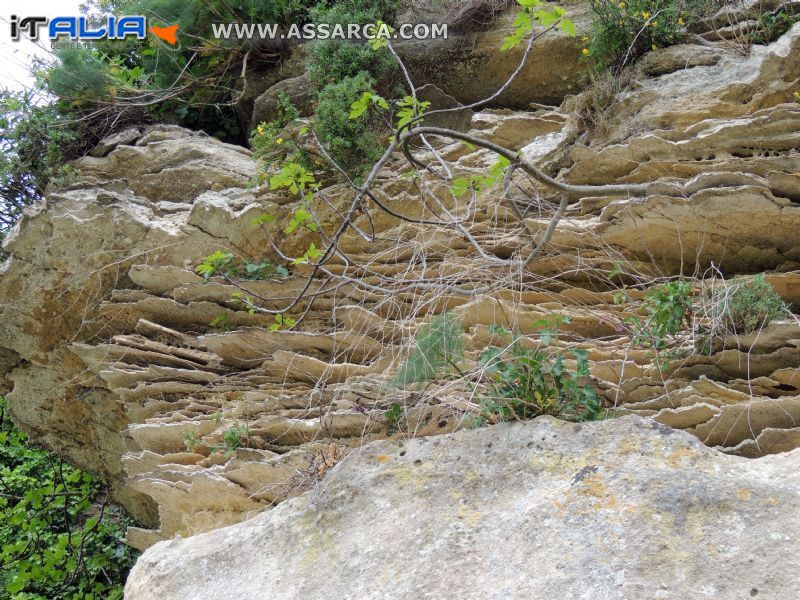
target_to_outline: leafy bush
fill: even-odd
[[[376,81],[367,72],[363,71],[352,77],[346,77],[337,83],[328,85],[320,91],[315,121],[317,134],[326,147],[331,156],[341,167],[357,177],[363,172],[366,166],[376,161],[383,154],[376,118],[349,119],[352,105],[359,100],[363,93],[373,90]]]
[[[648,51],[674,44],[683,36],[685,27],[706,10],[710,0],[590,0],[594,16],[587,47],[583,51],[584,55],[591,59],[600,67],[612,67],[616,70],[634,61]]]
[[[752,43],[759,44],[768,44],[782,35],[800,20],[800,9],[789,3],[779,6],[774,10],[766,11],[759,15],[757,26],[751,31],[747,33],[751,38]]]
[[[68,183],[75,173],[74,169],[64,163],[66,159],[75,157],[79,150],[80,128],[66,118],[60,105],[38,105],[41,100],[34,92],[21,92],[1,91],[0,96],[0,144],[3,150],[0,161],[0,231],[10,228],[19,217],[23,208],[41,198],[47,185],[51,183],[58,185]]]
[[[16,600],[51,599],[121,599],[125,578],[137,556],[136,552],[121,541],[130,521],[117,509],[105,503],[106,491],[102,483],[90,475],[66,464],[56,456],[29,446],[25,436],[12,425],[7,413],[7,403],[0,397],[0,566],[0,596]]]
[[[258,174],[253,183],[260,184],[269,176],[270,172],[282,163],[302,159],[301,154],[291,140],[282,138],[281,131],[299,117],[299,112],[285,92],[278,95],[277,106],[277,117],[274,121],[260,123],[251,134],[250,146],[258,166]]]
[[[594,387],[588,382],[589,372],[586,350],[574,349],[569,352],[576,361],[575,370],[568,370],[565,364],[565,354],[558,351],[549,352],[543,349],[531,349],[524,346],[521,336],[515,336],[510,346],[505,348],[489,347],[481,354],[480,362],[491,375],[490,391],[483,401],[483,416],[492,420],[528,419],[543,415],[550,415],[570,421],[584,421],[598,419],[601,415],[602,402]],[[543,342],[550,336],[545,333]]]
[[[707,315],[712,325],[712,335],[740,333],[749,333],[764,327],[774,320],[784,318],[790,314],[789,308],[764,278],[762,273],[749,280],[735,280],[713,287],[705,298]]]
[[[332,39],[318,41],[311,44],[309,49],[310,57],[308,65],[311,79],[319,89],[338,82],[347,77],[354,77],[363,71],[367,72],[376,80],[380,81],[396,68],[395,64],[388,50],[373,51],[368,45],[346,40]],[[345,26],[350,23],[364,24],[380,22],[393,23],[400,4],[399,0],[381,0],[377,1],[355,0],[346,0],[342,2],[329,3],[321,3],[311,11],[313,23],[333,26],[339,24]]]
[[[692,283],[683,281],[673,281],[651,288],[646,295],[644,304],[648,317],[644,320],[638,316],[630,316],[624,321],[635,328],[634,342],[640,345],[654,348],[658,350],[666,346],[668,338],[672,337],[679,333],[692,315],[694,288]]]

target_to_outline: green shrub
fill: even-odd
[[[582,52],[601,68],[610,67],[617,69],[633,62],[648,51],[674,44],[682,38],[686,26],[707,10],[710,0],[590,0],[594,16],[587,47]]]
[[[373,90],[376,81],[365,71],[353,77],[346,77],[337,83],[326,86],[320,93],[315,121],[315,129],[320,139],[325,145],[332,158],[344,169],[357,178],[369,164],[376,162],[383,152],[379,131],[380,125],[376,117],[357,119],[350,119],[351,106],[361,97],[363,92]]]
[[[138,553],[121,541],[130,522],[117,508],[104,504],[107,492],[102,483],[90,475],[66,464],[56,456],[29,446],[25,436],[10,423],[6,401],[0,399],[0,555],[0,597],[16,600],[61,599],[121,599],[125,578]]]
[[[397,67],[388,50],[375,51],[367,44],[337,39],[315,41],[310,45],[309,74],[312,80],[319,89],[348,77],[353,77],[364,71],[368,72],[374,79],[379,81]],[[342,2],[328,3],[321,3],[311,11],[312,19],[315,24],[340,25],[345,26],[349,23],[365,24],[379,21],[393,23],[398,9],[401,3],[397,0],[368,1],[364,0],[346,0]]]
[[[205,257],[202,262],[194,269],[207,283],[211,277],[220,276],[251,280],[262,280],[277,276],[286,277],[290,274],[285,266],[274,266],[267,258],[255,263],[243,261],[231,253],[217,251],[210,255]]]
[[[390,434],[406,429],[407,423],[406,412],[404,408],[401,404],[394,402],[384,414],[387,426],[387,432]]]
[[[0,96],[0,144],[3,149],[0,160],[0,231],[9,229],[19,217],[23,208],[41,198],[48,184],[61,185],[69,183],[76,171],[64,162],[76,156],[80,149],[80,128],[69,121],[59,105],[40,105],[42,99],[34,92],[1,91]]]
[[[489,347],[481,354],[480,362],[491,374],[490,391],[483,401],[483,416],[492,420],[530,419],[542,415],[551,415],[565,420],[578,421],[594,420],[601,416],[602,401],[593,386],[587,382],[589,377],[587,350],[573,349],[571,353],[576,362],[575,370],[568,370],[565,364],[565,355],[560,352],[549,352],[543,349],[534,350],[523,346],[521,338],[517,335],[509,348]]]
[[[244,446],[246,441],[250,434],[249,426],[245,425],[240,425],[236,424],[223,431],[222,444],[217,446],[212,447],[212,452],[218,451],[227,456],[234,454],[236,450]]]
[[[624,321],[635,329],[634,343],[659,350],[665,347],[669,338],[673,337],[681,331],[690,319],[693,313],[693,302],[694,288],[692,283],[683,281],[672,281],[653,287],[646,294],[644,305],[647,316],[644,320],[638,316],[630,316]]]
[[[725,333],[749,333],[764,327],[774,320],[784,318],[790,314],[788,306],[764,278],[762,273],[749,280],[734,280],[715,287],[710,291],[706,299],[707,305],[707,315],[717,335]]]

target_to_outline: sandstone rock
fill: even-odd
[[[491,253],[479,255],[469,238],[454,227],[430,227],[402,220],[368,205],[354,223],[376,239],[347,232],[339,245],[358,264],[370,265],[362,279],[328,287],[322,278],[309,284],[315,302],[302,301],[289,312],[306,317],[295,331],[270,331],[273,314],[250,313],[233,295],[244,287],[266,309],[279,311],[305,284],[306,266],[289,264],[319,237],[282,232],[299,204],[295,196],[247,186],[255,170],[247,150],[168,125],[144,129],[134,145],[119,145],[106,156],[83,158],[79,181],[31,209],[5,243],[9,254],[0,279],[0,375],[16,422],[38,442],[110,481],[117,501],[143,522],[128,538],[137,547],[238,522],[306,490],[354,448],[377,438],[443,434],[473,422],[481,411],[480,389],[447,379],[423,388],[399,388],[393,380],[423,324],[447,309],[462,317],[466,369],[486,346],[501,344],[495,326],[516,328],[535,346],[545,318],[568,317],[551,347],[586,349],[593,383],[613,411],[647,416],[688,432],[727,453],[756,456],[797,447],[800,335],[794,321],[779,322],[753,336],[733,336],[713,345],[711,356],[695,354],[692,338],[685,337],[667,366],[656,361],[652,351],[635,345],[623,322],[643,296],[637,284],[714,262],[730,275],[757,269],[775,268],[768,278],[787,302],[798,303],[797,104],[788,102],[798,77],[797,27],[769,47],[757,48],[750,58],[725,54],[719,63],[645,78],[618,96],[609,112],[622,122],[615,141],[596,139],[579,147],[567,116],[560,108],[536,106],[529,110],[487,109],[472,116],[470,133],[510,146],[554,176],[571,181],[649,183],[649,194],[640,198],[594,195],[571,206],[544,252],[523,275],[496,261],[524,253],[549,224],[556,196],[515,173],[509,195],[526,215],[522,228],[496,185],[478,194],[455,198],[437,177],[403,178],[408,167],[396,156],[379,175],[374,194],[391,209],[411,218],[440,218],[443,209],[466,216],[462,226]],[[243,262],[267,260],[290,267],[291,275],[255,281],[203,280],[193,271],[201,259],[217,250],[235,253]],[[431,136],[430,142],[451,162],[454,176],[484,173],[497,160],[491,153]],[[488,281],[490,292],[375,292],[378,281],[414,282],[437,277],[459,282]],[[321,222],[336,223],[353,194],[336,184],[323,190],[326,204],[318,208]],[[407,431],[397,431],[385,413],[397,405],[405,409]],[[267,212],[277,217],[273,227],[254,227],[252,217]],[[439,207],[420,202],[419,187],[428,186]],[[613,287],[628,282],[627,301],[618,305]],[[332,262],[330,273],[354,273],[343,261]],[[416,156],[425,162],[436,159],[424,148]],[[654,129],[642,132],[644,118],[653,119]],[[621,280],[609,278],[621,266]]]
[[[313,84],[306,73],[298,76],[281,80],[270,87],[257,97],[254,103],[250,126],[251,130],[261,123],[275,120],[278,116],[278,100],[283,95],[287,96],[298,110],[301,116],[309,116],[313,111],[313,102],[315,97]]]
[[[408,41],[396,44],[397,50],[407,65],[416,84],[433,84],[463,104],[467,104],[485,99],[498,89],[518,66],[524,50],[524,44],[506,52],[499,51],[510,30],[517,11],[510,10],[499,15],[490,28],[482,31],[453,35],[447,39]],[[526,110],[531,103],[558,104],[566,95],[580,91],[587,65],[580,61],[580,47],[576,39],[558,31],[537,41],[526,64],[513,84],[492,105]],[[588,5],[583,3],[563,2],[559,5],[566,9],[567,15],[579,29],[586,29],[590,22]]]
[[[89,156],[96,157],[103,157],[120,145],[133,145],[139,137],[141,133],[141,128],[132,127],[124,130],[107,137],[100,141],[91,152]]]
[[[128,600],[202,598],[460,598],[592,598],[707,597],[721,600],[748,597],[792,598],[800,594],[800,586],[793,574],[800,565],[794,542],[800,533],[798,451],[756,460],[723,455],[705,447],[690,436],[644,420],[630,417],[579,426],[545,418],[429,439],[371,444],[344,460],[313,491],[286,502],[274,510],[234,526],[188,538],[159,543],[145,553],[132,570],[125,589]]]
[[[426,84],[417,88],[417,98],[423,102],[429,102],[428,112],[446,109],[457,109],[443,113],[426,115],[424,123],[428,126],[441,127],[464,132],[469,131],[471,128],[474,111],[464,108],[462,104],[433,84]]]

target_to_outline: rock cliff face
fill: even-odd
[[[315,300],[296,307],[307,316],[298,331],[269,331],[270,316],[250,313],[231,296],[241,290],[220,278],[206,284],[193,270],[202,258],[220,249],[252,261],[275,256],[274,243],[288,256],[301,256],[308,242],[280,232],[298,205],[294,197],[246,185],[255,172],[248,150],[168,125],[127,132],[77,164],[82,178],[69,189],[55,192],[25,216],[4,245],[10,255],[1,274],[0,374],[17,422],[35,440],[112,483],[116,499],[145,526],[129,530],[129,542],[138,548],[240,522],[310,488],[353,448],[394,435],[386,413],[395,402],[408,407],[405,426],[419,436],[454,432],[481,410],[467,387],[443,384],[421,391],[392,385],[392,380],[419,324],[449,308],[460,317],[469,361],[493,339],[492,325],[506,325],[532,335],[537,321],[557,313],[571,318],[562,335],[588,349],[593,379],[610,407],[680,429],[725,453],[754,458],[800,447],[800,327],[793,321],[779,322],[757,335],[727,340],[710,355],[688,354],[664,366],[615,327],[628,310],[616,303],[607,275],[617,261],[648,277],[700,272],[713,265],[729,275],[769,270],[768,279],[787,302],[800,307],[800,105],[791,97],[800,87],[800,26],[745,58],[716,41],[670,48],[648,55],[635,82],[617,97],[607,112],[614,133],[604,138],[578,135],[567,106],[485,110],[471,116],[471,133],[520,150],[526,158],[569,183],[650,183],[646,197],[584,197],[562,220],[548,250],[530,268],[550,281],[529,288],[484,265],[457,231],[435,232],[378,211],[357,222],[379,234],[372,243],[352,233],[341,246],[381,276],[414,279],[433,272],[511,282],[483,296],[398,294],[387,298],[356,282],[329,287],[323,279],[311,284]],[[753,511],[763,511],[765,532],[747,538],[765,541],[797,484],[791,470],[798,453],[751,462],[706,451],[682,434],[668,437],[632,418],[576,433],[569,468],[599,467],[568,485],[566,466],[537,462],[529,476],[551,469],[560,502],[576,502],[576,518],[611,501],[641,513],[657,492],[620,492],[624,478],[649,486],[651,463],[687,480],[686,496],[672,498],[665,487],[660,508],[646,518],[715,535],[728,526],[754,532]],[[375,446],[343,465],[333,481],[266,517],[210,536],[221,552],[255,531],[288,535],[288,519],[313,519],[312,502],[332,502],[346,478],[379,487],[389,468],[408,469],[408,501],[415,485],[452,486],[457,468],[438,481],[449,455],[433,458],[433,442],[415,442],[401,462],[391,445]],[[499,206],[497,189],[479,196],[469,231],[488,243],[497,257],[507,257],[526,241]],[[393,210],[420,217],[427,215],[398,157],[380,173],[376,193]],[[163,559],[175,560],[191,541],[159,546],[138,571],[130,592],[141,599],[151,585],[166,597],[191,597],[192,590],[163,583]],[[301,289],[305,267],[297,267],[291,277],[247,282],[246,288],[276,310]],[[599,464],[579,458],[590,451],[589,430],[620,446],[628,433],[646,465],[613,461],[610,449]],[[495,159],[484,150],[433,140],[459,173],[483,172]],[[550,193],[514,177],[511,196],[540,199],[526,221],[532,232],[542,232],[549,222]],[[545,421],[508,430],[515,436],[542,434],[551,453],[570,446],[571,428]],[[688,590],[667,564],[650,579],[639,573],[621,588],[656,595],[655,580],[666,582],[676,598]],[[719,573],[737,571],[732,542],[714,538],[704,560]],[[457,455],[506,434],[494,430],[448,437],[441,450]],[[243,571],[256,557],[298,565],[303,557],[247,546],[240,558],[219,563]],[[728,587],[720,578],[709,582],[709,597],[732,597],[763,585],[744,576]],[[476,484],[474,500],[463,505],[465,527],[489,510],[487,486]],[[488,552],[500,527],[522,536],[502,512],[474,538]],[[286,575],[282,586],[260,579],[261,597],[291,597],[293,576]],[[517,449],[501,457],[512,474],[538,453]],[[330,220],[349,196],[342,186],[325,189]],[[326,539],[306,556],[320,575],[328,564]],[[673,501],[699,513],[684,523],[666,507]],[[231,430],[242,432],[241,447],[216,452]],[[379,490],[361,499],[366,515],[385,500]],[[628,543],[644,525],[624,521],[620,536]],[[278,217],[272,230],[252,224],[265,211]],[[430,479],[419,480],[411,460],[419,452]],[[535,593],[537,582],[519,582],[509,593]],[[607,539],[615,525],[604,522],[588,533]],[[723,504],[731,521],[701,512]],[[207,589],[231,583],[210,570]],[[431,579],[430,590],[447,590],[448,577]],[[684,560],[693,562],[701,551],[699,536]],[[307,582],[334,593],[335,580]],[[317,528],[335,537],[350,525]],[[749,508],[747,495],[776,488],[758,495],[759,508]],[[677,458],[667,466],[657,460],[668,450]],[[411,508],[398,530],[411,532]],[[553,500],[544,491],[526,507]],[[378,455],[390,457],[385,465],[372,465]],[[656,552],[669,555],[671,540]]]

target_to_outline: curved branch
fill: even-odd
[[[635,196],[644,196],[647,192],[650,184],[574,185],[559,181],[549,176],[513,151],[494,143],[469,134],[443,128],[422,126],[415,128],[403,135],[400,141],[401,146],[405,155],[410,158],[410,153],[407,146],[413,138],[427,134],[461,140],[482,148],[487,149],[507,159],[513,165],[521,169],[533,178],[541,183],[561,192],[571,200],[577,198],[597,194],[607,194],[611,195],[624,194]],[[412,162],[419,165],[419,161],[411,157]]]

